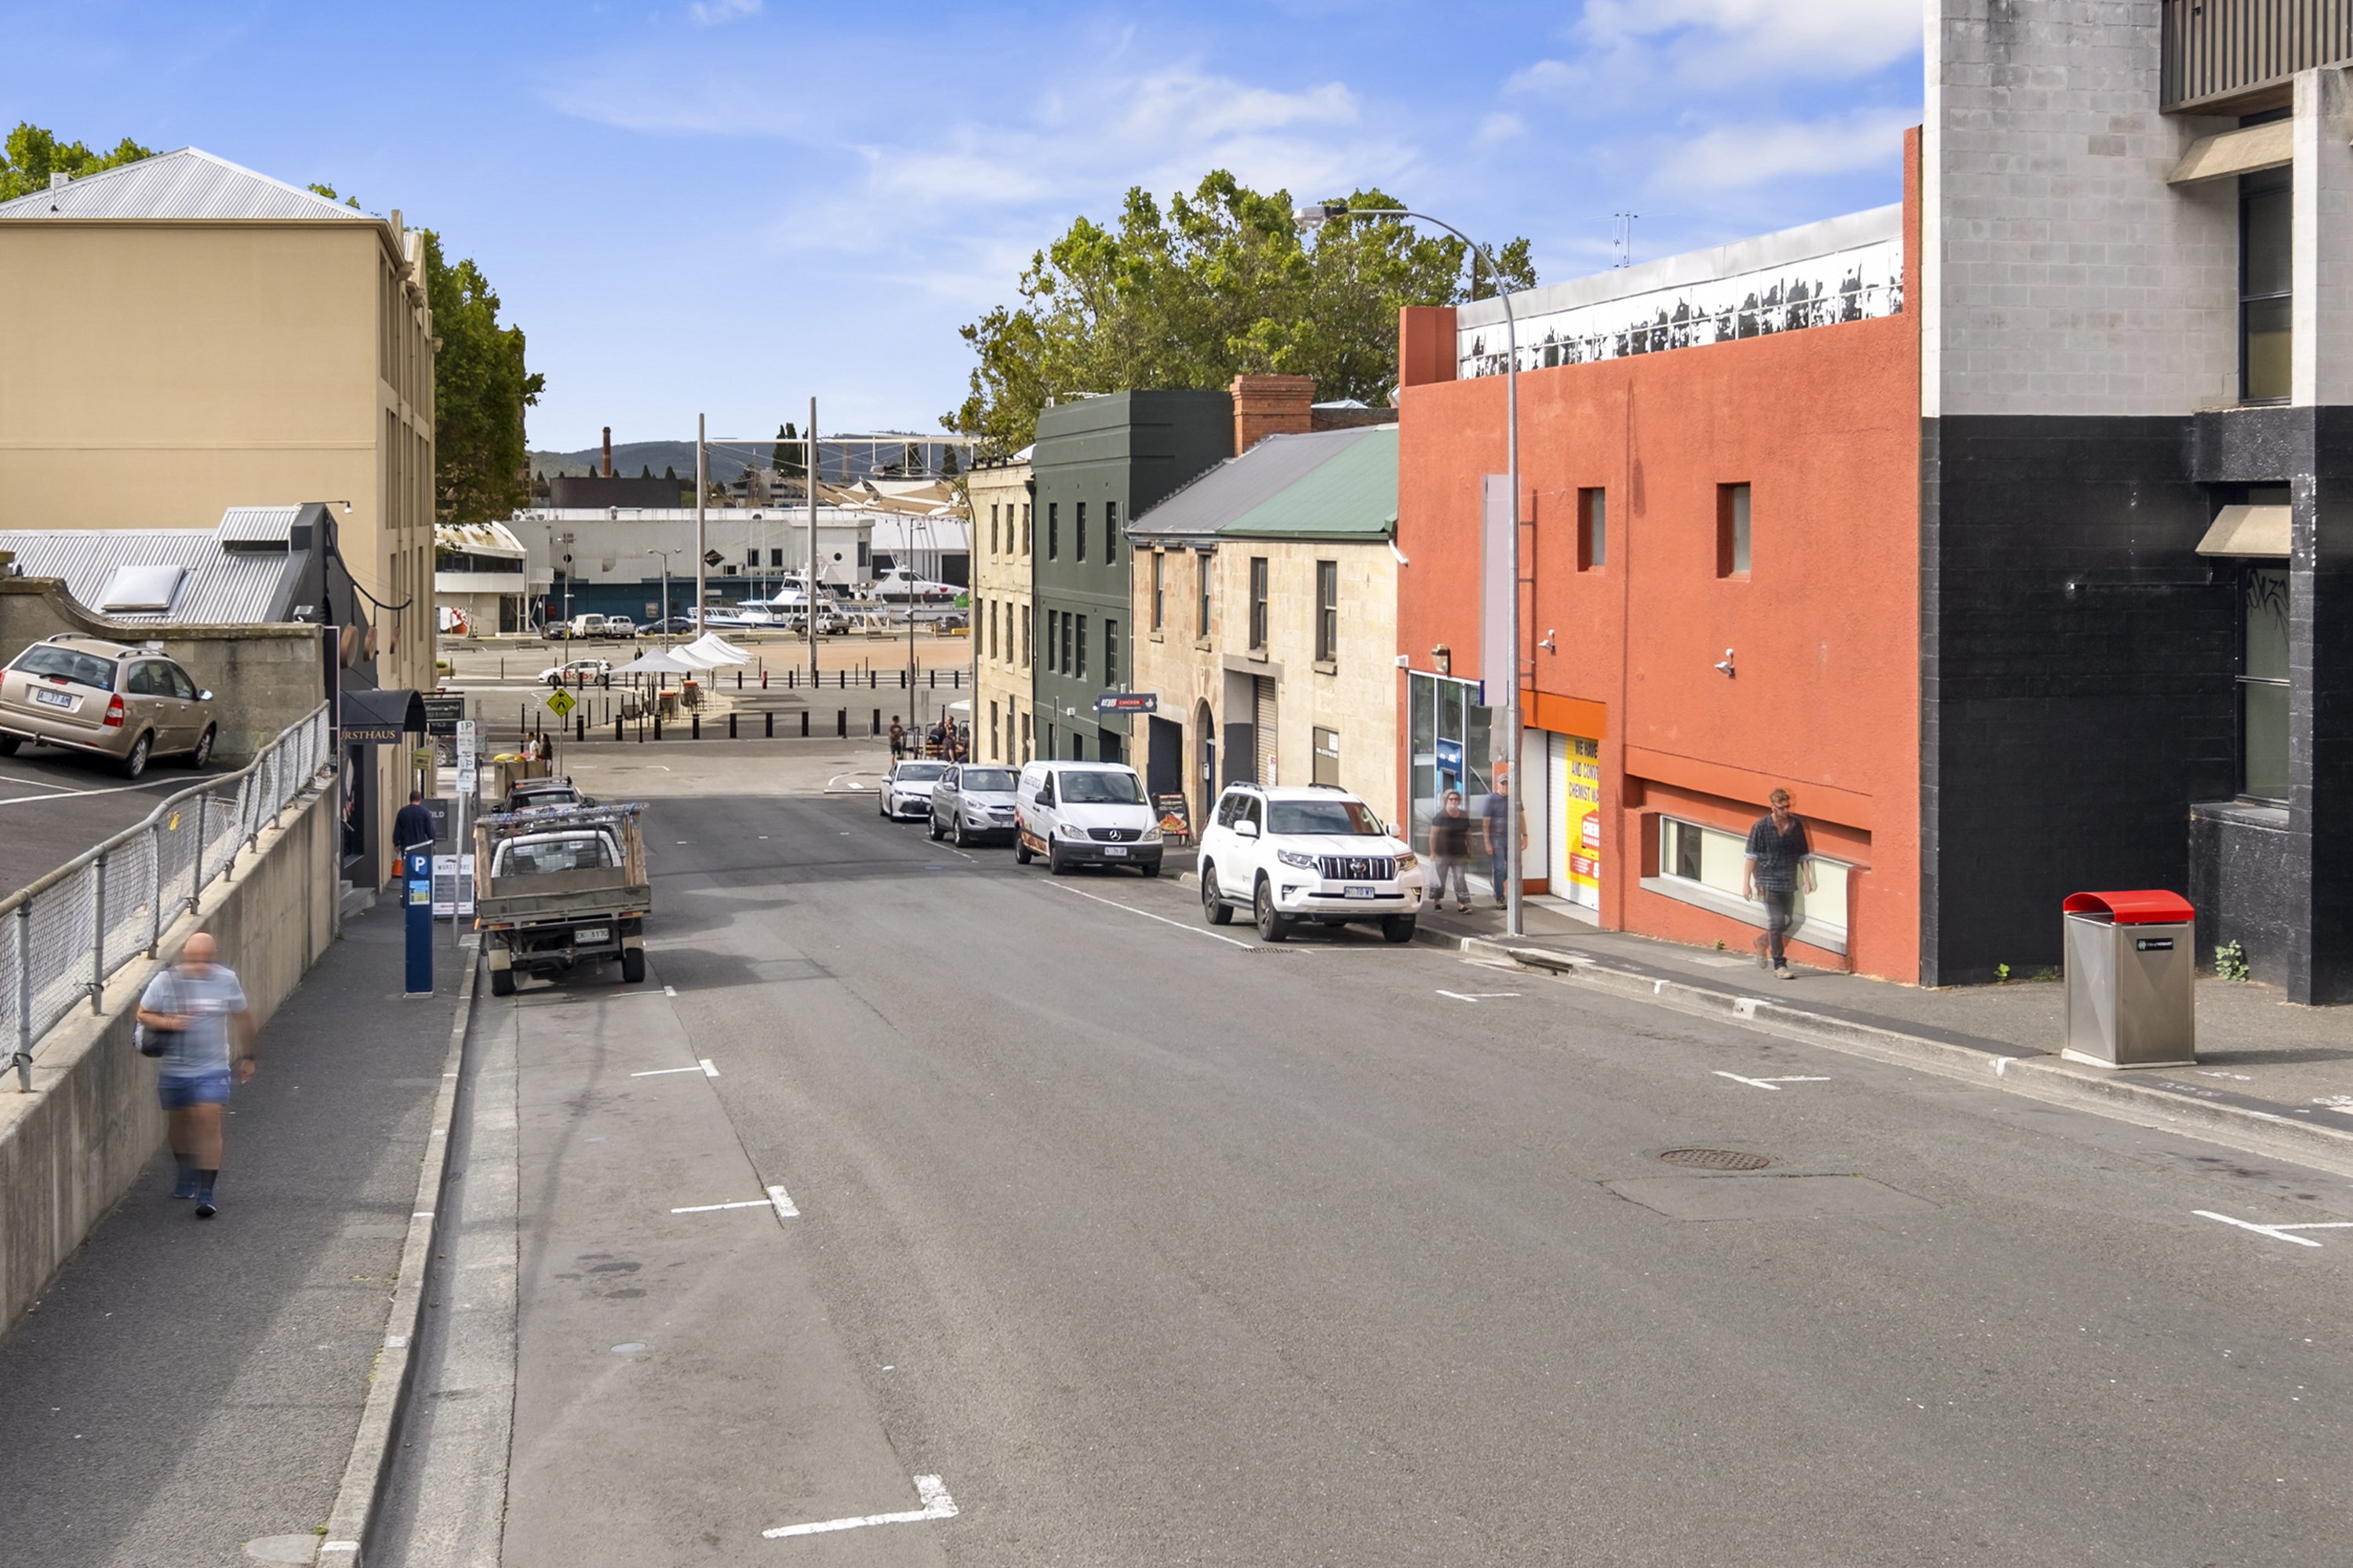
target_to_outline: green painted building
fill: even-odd
[[[1132,719],[1095,714],[1095,700],[1105,692],[1133,690],[1134,648],[1131,567],[1124,535],[1126,522],[1233,453],[1235,422],[1231,396],[1224,391],[1126,391],[1080,399],[1042,410],[1031,459],[1036,485],[1030,556],[1036,654],[1032,667],[1037,755],[1067,759],[1133,761]]]

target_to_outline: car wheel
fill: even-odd
[[[153,737],[151,733],[142,733],[135,740],[130,752],[117,763],[117,769],[122,778],[138,779],[145,770],[152,748]]]
[[[216,733],[215,727],[207,726],[196,747],[186,758],[187,766],[193,768],[201,769],[207,766],[216,742]]]
[[[1381,928],[1384,940],[1395,945],[1412,941],[1416,929],[1416,918],[1411,916],[1391,916],[1382,918]]]
[[[1049,867],[1050,874],[1058,876],[1069,874],[1073,868],[1065,862],[1058,843],[1050,842],[1048,853]]]
[[[0,757],[12,757],[17,754],[23,743],[20,737],[11,736],[0,736]]]
[[[1029,864],[1033,858],[1033,854],[1027,842],[1020,835],[1019,830],[1017,828],[1014,848],[1018,864],[1024,865]]]
[[[1141,875],[1147,878],[1156,878],[1160,872],[1160,863],[1156,861],[1142,863],[1138,867]]]
[[[625,948],[621,958],[622,976],[625,983],[640,983],[646,979],[646,961],[644,948]]]
[[[935,842],[943,839],[944,832],[935,812],[928,817],[927,825],[929,838]]]
[[[500,997],[512,996],[515,990],[514,972],[510,969],[494,969],[491,972],[491,981],[492,995]]]
[[[952,842],[955,847],[961,849],[968,847],[972,841],[967,832],[965,820],[960,811],[954,820],[952,832]]]
[[[1229,926],[1233,918],[1233,911],[1221,894],[1214,867],[1205,864],[1200,876],[1203,907],[1206,919],[1213,926]]]
[[[1290,934],[1292,921],[1276,911],[1271,882],[1261,877],[1258,885],[1255,899],[1255,921],[1261,939],[1270,943],[1285,941]]]

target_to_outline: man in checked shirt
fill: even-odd
[[[1755,941],[1760,967],[1769,967],[1779,980],[1792,979],[1785,956],[1786,938],[1793,923],[1798,878],[1802,874],[1808,893],[1816,890],[1810,840],[1804,822],[1791,810],[1791,797],[1785,789],[1775,789],[1768,798],[1770,813],[1754,822],[1746,840],[1743,895],[1753,899],[1760,897],[1767,911],[1767,931]]]

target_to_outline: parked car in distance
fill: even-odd
[[[997,766],[966,764],[948,766],[932,792],[930,835],[934,841],[948,836],[957,847],[966,847],[977,842],[1011,841],[1018,833],[1015,795],[1018,775],[1013,768]]]
[[[948,765],[940,762],[908,759],[892,762],[880,787],[879,814],[894,821],[930,812],[932,792]]]
[[[65,632],[25,648],[0,673],[0,757],[15,755],[24,744],[41,744],[107,757],[124,778],[138,779],[156,754],[179,754],[196,768],[208,763],[217,736],[212,691],[200,689],[183,668],[154,645],[133,647]]]
[[[691,633],[698,630],[697,623],[694,620],[682,616],[675,616],[663,620],[656,620],[641,630],[645,635],[669,635]]]
[[[608,661],[596,657],[574,660],[542,671],[538,679],[551,687],[603,683],[609,677],[612,667]]]
[[[1282,787],[1237,784],[1224,790],[1200,836],[1198,864],[1204,912],[1211,925],[1229,924],[1237,905],[1251,911],[1262,940],[1283,941],[1296,923],[1313,921],[1335,927],[1355,922],[1377,922],[1387,941],[1400,943],[1412,939],[1427,882],[1415,854],[1388,831],[1360,799],[1330,787]]]
[[[558,806],[572,807],[593,807],[596,801],[579,791],[568,777],[551,777],[516,780],[512,785],[501,810],[510,812],[529,809]]]
[[[1135,772],[1123,764],[1035,760],[1023,768],[1017,787],[1016,860],[1026,865],[1034,855],[1044,855],[1053,874],[1066,874],[1080,865],[1132,866],[1147,878],[1159,874],[1164,846],[1158,821]]]
[[[615,639],[634,641],[638,634],[638,630],[632,620],[628,616],[610,616],[607,618],[606,635]]]

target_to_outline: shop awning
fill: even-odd
[[[342,727],[344,743],[354,745],[399,744],[406,734],[425,735],[428,726],[421,694],[412,689],[346,688],[342,694]]]
[[[2224,506],[2196,548],[2200,556],[2286,559],[2290,555],[2291,507],[2284,504],[2242,505]]]

